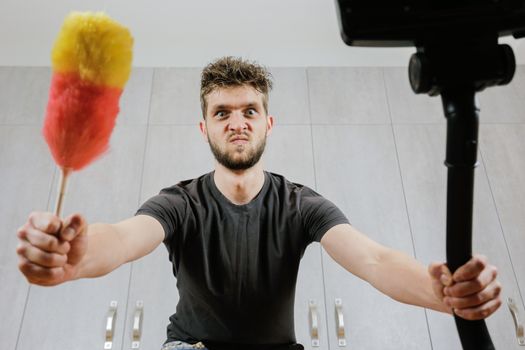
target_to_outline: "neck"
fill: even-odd
[[[251,168],[244,170],[231,170],[217,163],[215,167],[214,180],[215,184],[219,190],[228,200],[237,205],[241,205],[249,203],[260,191],[264,184],[264,172],[261,162],[259,162]]]

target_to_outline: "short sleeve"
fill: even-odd
[[[185,212],[185,201],[182,195],[178,193],[166,192],[163,190],[156,196],[152,197],[142,204],[135,214],[136,215],[148,215],[158,220],[164,228],[165,234],[164,243],[172,242],[176,231],[178,231],[181,226]]]
[[[309,243],[314,241],[319,242],[325,233],[331,228],[339,224],[349,224],[349,221],[342,211],[333,203],[312,190],[303,191],[300,208],[304,231],[306,231]]]

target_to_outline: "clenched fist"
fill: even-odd
[[[496,311],[501,305],[500,293],[502,288],[500,283],[497,279],[497,269],[488,263],[487,258],[481,255],[474,255],[467,263],[460,267],[452,275],[445,263],[432,263],[429,267],[429,272],[432,278],[434,292],[439,299],[458,316],[468,320],[477,320],[486,318]]]
[[[28,221],[16,231],[20,242],[16,250],[19,257],[19,268],[30,283],[46,286],[53,286],[75,278],[79,264],[87,250],[87,225],[85,219],[79,214],[74,214],[68,217],[63,221],[52,213],[42,212],[34,212],[29,215]]]

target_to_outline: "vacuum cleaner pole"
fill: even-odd
[[[445,164],[448,168],[447,202],[446,243],[447,264],[452,273],[472,258],[472,228],[474,189],[474,171],[477,164],[479,117],[479,109],[476,102],[476,92],[493,85],[504,85],[511,81],[515,71],[515,62],[512,50],[508,45],[497,45],[497,37],[489,37],[469,42],[461,41],[455,42],[445,41],[420,46],[410,60],[409,71],[411,85],[415,93],[426,93],[432,96],[441,95],[447,126],[446,158]],[[484,321],[469,321],[454,315],[463,350],[491,350],[495,349]]]
[[[472,252],[472,227],[474,188],[474,170],[477,165],[478,135],[479,122],[478,117],[478,109],[475,99],[475,91],[463,89],[448,91],[442,91],[441,95],[447,123],[446,159],[445,164],[448,168],[447,191],[447,223],[446,227],[447,239],[447,263],[450,270],[455,271],[470,259]]]
[[[442,90],[441,94],[447,123],[446,159],[445,164],[448,168],[446,237],[447,263],[450,270],[454,271],[467,262],[472,255],[472,227],[474,188],[474,171],[477,164],[478,128],[479,124],[478,115],[479,110],[476,104],[475,93],[473,89]],[[463,349],[494,349],[488,330],[484,321],[468,321],[454,315]]]

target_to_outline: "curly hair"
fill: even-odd
[[[220,58],[209,64],[203,69],[201,76],[201,83],[200,98],[203,117],[205,117],[207,109],[207,103],[206,96],[218,88],[243,86],[248,84],[262,94],[263,106],[268,115],[268,96],[273,86],[271,73],[264,67],[255,62],[251,62],[235,57],[228,56]]]

